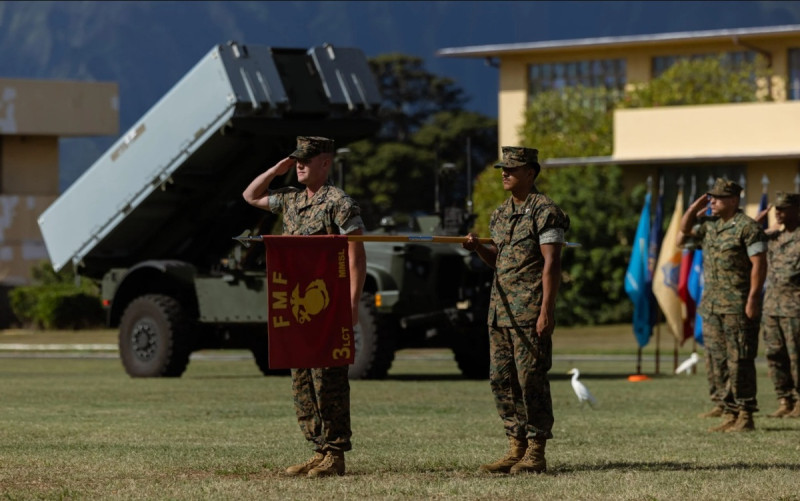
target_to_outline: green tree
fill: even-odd
[[[382,127],[377,137],[352,143],[348,147],[350,151],[346,158],[345,190],[359,201],[367,228],[374,229],[383,216],[392,215],[400,224],[415,212],[433,213],[435,205],[435,185],[443,163],[455,164],[455,175],[451,178],[440,178],[441,203],[464,205],[467,191],[467,137],[470,141],[471,164],[476,174],[489,159],[497,156],[496,119],[462,109],[467,100],[460,88],[451,79],[428,73],[420,58],[401,54],[387,54],[369,60],[384,99],[381,111]]]
[[[772,100],[769,90],[771,73],[763,56],[758,55],[752,63],[732,64],[725,55],[713,57],[687,58],[678,61],[661,75],[647,84],[637,86],[615,105],[619,108],[633,108],[667,106],[716,104],[742,102],[752,102],[760,100]]]
[[[468,99],[460,88],[451,79],[432,74],[427,71],[421,58],[404,54],[392,53],[377,56],[369,60],[370,67],[376,78],[383,99],[380,112],[382,127],[379,135],[380,139],[407,142],[413,133],[426,123],[431,116],[441,111],[460,111]]]
[[[567,235],[568,240],[580,243],[582,247],[563,251],[562,285],[557,310],[558,322],[566,325],[620,322],[629,321],[632,310],[624,290],[623,281],[631,249],[631,243],[645,191],[643,184],[626,194],[622,184],[622,169],[618,166],[572,166],[567,168],[545,170],[537,184],[540,190],[550,196],[571,216],[571,228]],[[681,60],[652,82],[637,86],[622,96],[602,88],[572,87],[538,94],[530,101],[522,130],[523,144],[538,147],[541,157],[562,158],[609,156],[612,151],[612,118],[614,108],[706,104],[753,101],[765,98],[765,84],[770,77],[759,58],[755,63],[732,66],[724,56]],[[488,168],[478,176],[475,192],[475,206],[480,216],[475,226],[476,234],[487,235],[489,214],[508,196],[501,188],[499,171]]]

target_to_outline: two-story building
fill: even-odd
[[[615,110],[613,118],[613,154],[608,157],[574,158],[548,158],[546,151],[540,152],[544,168],[597,164],[623,165],[627,187],[643,182],[649,177],[662,178],[670,188],[664,192],[675,193],[674,183],[683,176],[688,197],[689,180],[694,178],[698,195],[705,191],[709,178],[724,177],[744,183],[746,212],[754,217],[764,188],[772,200],[776,191],[800,191],[800,52],[800,25],[766,27],[549,41],[440,49],[436,54],[443,57],[481,58],[499,69],[498,132],[500,145],[521,145],[519,130],[523,124],[526,106],[537,92],[573,85],[602,86],[622,92],[630,85],[647,82],[660,74],[681,58],[725,54],[735,60],[754,60],[757,53],[763,56],[773,76],[766,86],[773,100],[762,102]]]
[[[117,83],[37,80],[0,78],[0,326],[6,326],[10,318],[7,293],[12,287],[29,283],[31,266],[49,258],[37,222],[38,216],[59,196],[59,139],[65,137],[115,135],[119,133],[118,88]]]

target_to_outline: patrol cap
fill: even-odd
[[[536,170],[537,176],[540,171],[541,167],[538,161],[538,150],[531,148],[512,146],[502,146],[502,161],[495,164],[494,168],[501,168],[505,167],[512,168],[527,166],[533,167]]]
[[[740,197],[743,189],[740,185],[735,182],[727,180],[721,178],[717,178],[711,190],[707,192],[707,194],[715,197],[734,197],[732,196]]]
[[[334,150],[334,141],[325,137],[311,136],[297,136],[296,150],[288,156],[291,158],[305,160],[310,159],[322,153],[332,153]]]
[[[788,208],[793,207],[797,208],[800,207],[800,194],[794,193],[786,193],[780,191],[776,193],[776,199],[774,205],[777,208]]]

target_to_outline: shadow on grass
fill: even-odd
[[[736,462],[727,464],[709,465],[701,465],[685,462],[651,462],[621,461],[602,464],[589,464],[567,465],[549,469],[547,474],[555,476],[561,474],[578,473],[588,471],[632,470],[639,471],[717,471],[740,470],[760,470],[783,469],[795,471],[800,471],[800,463],[766,463]]]
[[[578,379],[583,380],[607,380],[622,379],[627,380],[629,375],[633,374],[633,372],[627,373],[594,373],[584,374],[582,371]],[[548,375],[550,381],[569,380],[573,377],[565,373],[563,374],[550,372]],[[654,376],[647,376],[652,378]]]
[[[488,377],[484,379],[474,379],[466,378],[460,374],[390,374],[384,380],[405,381],[470,381],[488,381]]]
[[[459,374],[423,374],[416,373],[412,374],[390,374],[384,379],[399,381],[469,381],[488,381],[488,377],[479,379],[473,378],[467,378]],[[581,373],[580,380],[626,380],[631,373],[609,373],[585,374]],[[549,372],[548,376],[550,381],[561,381],[570,380],[572,376],[567,374]],[[648,376],[653,380],[662,376]]]
[[[770,426],[762,424],[756,428],[760,431],[771,432],[777,432],[796,431],[796,428],[789,426]]]

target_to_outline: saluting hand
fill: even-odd
[[[292,168],[294,168],[296,164],[296,160],[290,157],[286,157],[278,162],[272,167],[276,175],[282,175],[288,172]]]

